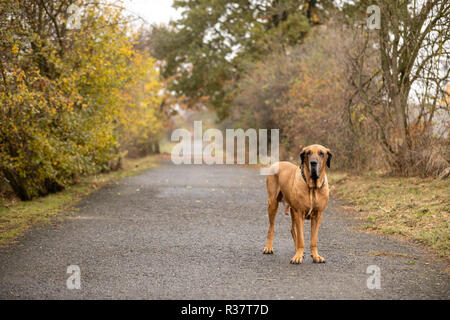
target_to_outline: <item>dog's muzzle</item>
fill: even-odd
[[[310,177],[315,180],[319,178],[320,167],[320,163],[315,159],[311,159],[309,163],[309,165]]]

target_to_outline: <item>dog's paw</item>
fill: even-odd
[[[312,256],[313,262],[316,263],[325,263],[325,259],[322,257],[318,255],[314,256]]]
[[[291,264],[301,264],[303,261],[303,254],[295,254],[293,258],[290,261]]]
[[[263,251],[263,254],[273,254],[273,249],[272,247],[268,248],[270,247],[265,247]]]

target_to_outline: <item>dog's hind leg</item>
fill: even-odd
[[[278,200],[277,202],[275,198],[275,201],[271,200],[269,200],[268,206],[269,226],[266,245],[263,252],[265,254],[272,254],[273,252],[273,246],[274,232],[275,220],[277,212],[278,206]]]
[[[275,176],[271,175],[267,177],[268,206],[269,226],[266,245],[263,251],[264,254],[273,254],[273,242],[274,234],[275,218],[277,213],[279,201],[281,201],[282,195],[277,182]]]

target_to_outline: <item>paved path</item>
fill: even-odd
[[[77,212],[70,215],[58,225],[35,228],[16,244],[0,251],[0,299],[118,298],[139,299],[376,299],[450,299],[450,276],[442,272],[445,265],[431,261],[419,247],[389,238],[357,232],[351,228],[356,222],[340,210],[337,203],[331,200],[325,214],[319,234],[319,251],[327,260],[327,264],[313,264],[309,252],[309,222],[305,222],[307,248],[303,265],[292,265],[288,262],[294,253],[290,229],[290,218],[280,212],[277,217],[273,255],[263,255],[268,222],[266,210],[265,180],[256,170],[234,166],[175,166],[167,164],[101,190],[82,201]],[[68,290],[66,286],[68,265],[78,265],[81,270],[81,290]],[[375,264],[381,269],[381,290],[368,290],[366,268]],[[383,251],[407,256],[373,256],[372,251]]]

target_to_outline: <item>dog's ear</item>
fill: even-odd
[[[326,164],[329,169],[331,166],[331,162],[332,154],[328,148],[327,151],[327,159]]]
[[[302,164],[306,161],[305,160],[306,150],[305,149],[307,148],[303,148],[300,154],[301,165]]]

